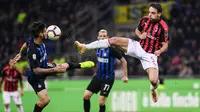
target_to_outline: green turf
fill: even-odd
[[[47,107],[45,108],[43,112],[83,112],[83,101],[82,99],[84,91],[90,81],[91,80],[79,80],[75,81],[49,81],[48,84],[49,90],[49,95],[51,99],[51,101]],[[149,81],[145,79],[144,80],[138,79],[134,80],[130,80],[128,84],[123,83],[120,81],[116,81],[114,84],[112,91],[137,91],[138,93],[138,97],[141,97],[142,92],[148,92],[149,90]],[[168,91],[168,95],[169,94],[175,91],[184,91],[181,93],[193,92],[197,90],[193,90],[193,82],[200,82],[200,80],[196,79],[197,80],[176,80],[170,79],[172,80],[166,80],[165,89],[159,91]],[[186,112],[190,111],[191,112],[195,112],[199,111],[200,108],[149,108],[145,108],[140,105],[138,106],[140,112]],[[22,97],[24,109],[24,112],[32,112],[34,106],[38,99],[34,92],[25,92],[25,95]],[[94,95],[91,100],[91,112],[97,112],[99,107],[98,104],[98,95]],[[107,110],[111,111],[111,97],[108,97],[108,99]],[[2,97],[0,97],[0,112],[3,112],[3,108]],[[15,105],[14,106],[13,101],[11,105],[12,112],[17,112]],[[137,101],[141,103],[143,101]]]

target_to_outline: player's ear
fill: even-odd
[[[158,13],[158,16],[161,17],[161,13]]]

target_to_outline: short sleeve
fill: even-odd
[[[148,18],[146,16],[142,18],[138,24],[137,28],[138,28],[139,31],[142,31],[145,25],[145,21],[146,22]]]

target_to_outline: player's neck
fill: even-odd
[[[34,41],[35,43],[39,45],[43,43],[43,40],[42,39],[38,37],[39,38],[35,38]]]

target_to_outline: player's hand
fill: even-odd
[[[141,39],[145,39],[147,35],[147,32],[143,32],[139,37]]]
[[[160,56],[161,52],[161,50],[157,50],[153,53],[157,56]]]
[[[125,83],[128,83],[128,77],[124,76],[124,78],[123,76],[121,80]]]
[[[18,62],[16,61],[18,61],[21,59],[21,55],[19,53],[14,57],[13,62],[14,60],[14,64]]]
[[[22,89],[20,92],[20,96],[24,96],[24,91]]]

